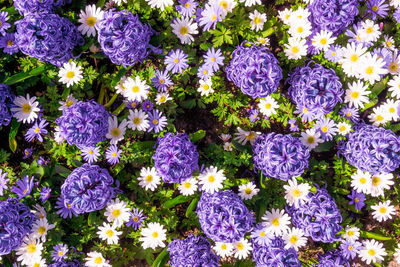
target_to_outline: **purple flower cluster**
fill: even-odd
[[[251,213],[237,194],[230,190],[226,190],[224,191],[219,191],[213,194],[203,193],[198,203],[196,212],[198,216],[201,227],[206,236],[216,242],[223,242],[232,243],[240,240],[247,232],[251,231],[255,220]]]
[[[11,91],[10,87],[8,85],[0,83],[0,126],[7,126],[11,122],[12,116],[10,109],[12,107],[15,96]]]
[[[308,19],[311,21],[312,27],[315,32],[319,32],[322,30],[326,30],[331,31],[334,35],[338,35],[346,29],[353,23],[354,19],[359,13],[358,9],[359,1],[357,0],[314,0],[308,7],[309,12],[311,13]]]
[[[198,169],[198,161],[199,155],[195,145],[190,140],[188,134],[179,134],[175,135],[171,133],[167,133],[164,137],[158,139],[157,142],[158,146],[154,155],[153,156],[155,167],[163,180],[172,183],[181,183],[192,176],[193,172]]]
[[[265,97],[276,91],[282,78],[282,70],[278,61],[273,54],[269,52],[266,47],[252,45],[251,47],[245,47],[245,43],[237,47],[233,54],[233,58],[229,65],[226,68],[226,77],[242,90],[242,92],[254,98],[260,98]]]
[[[72,51],[76,45],[81,45],[85,42],[83,38],[76,26],[67,19],[51,13],[31,13],[15,23],[17,26],[17,31],[15,36],[16,42],[20,50],[24,53],[39,60],[46,61],[54,65],[61,66],[73,57]]]
[[[71,145],[75,144],[79,147],[95,147],[98,142],[105,140],[108,129],[108,121],[109,113],[106,111],[104,106],[97,103],[93,100],[86,102],[80,101],[74,105],[63,110],[63,115],[56,119],[56,123],[60,128],[60,136],[62,137]]]
[[[69,208],[77,214],[88,213],[94,211],[103,209],[110,200],[115,197],[117,188],[112,187],[114,181],[113,179],[106,169],[101,168],[96,165],[91,165],[86,163],[80,167],[76,168],[66,179],[64,183],[61,187],[61,197],[64,201],[64,206]]]
[[[316,63],[309,62],[307,65],[297,67],[289,76],[287,81],[290,85],[288,93],[292,100],[297,106],[298,110],[302,111],[306,109],[308,113],[312,113],[315,119],[325,114],[332,112],[336,104],[342,101],[341,97],[343,93],[342,85],[339,78],[332,69],[327,69]]]
[[[67,3],[71,3],[71,0],[66,0],[68,1],[62,0],[14,0],[14,5],[16,10],[17,9],[22,16],[30,13],[43,12],[52,12],[54,7],[63,5]]]
[[[139,17],[134,15],[128,11],[123,11],[115,12],[114,10],[110,10],[104,13],[104,19],[98,24],[98,40],[105,55],[107,55],[114,64],[121,64],[124,66],[131,66],[146,59],[150,51],[149,41],[151,36],[154,32],[149,25],[144,25],[139,21]]]
[[[334,250],[330,250],[328,251],[324,254],[318,254],[318,256],[319,264],[315,266],[317,267],[349,267],[351,266],[348,261],[343,255],[342,251],[340,249],[336,249]]]
[[[219,257],[212,251],[210,243],[204,237],[200,236],[189,235],[185,240],[176,239],[170,242],[168,249],[170,256],[170,265],[174,267],[189,266],[198,267],[202,266],[213,267],[218,267]]]
[[[310,151],[306,146],[302,144],[299,138],[289,135],[285,135],[273,133],[259,136],[256,140],[253,146],[253,160],[255,165],[255,169],[261,170],[264,175],[287,181],[292,177],[301,175],[308,166],[308,160],[310,156]]]
[[[31,213],[29,208],[24,204],[19,202],[14,198],[9,198],[4,201],[0,201],[0,256],[8,254],[13,250],[19,247],[22,243],[25,236],[31,232],[32,225],[36,219],[35,215]]]
[[[264,245],[257,242],[252,238],[253,246],[253,259],[256,264],[256,267],[260,267],[264,266],[273,267],[289,266],[294,267],[301,267],[301,264],[298,258],[297,251],[293,248],[285,249],[285,243],[281,237],[277,237],[273,236],[268,245]]]
[[[338,145],[339,152],[343,155],[350,164],[363,171],[367,171],[374,174],[379,173],[390,173],[400,166],[400,138],[391,131],[380,127],[373,126],[373,125],[360,124],[354,127],[354,131],[348,135],[347,141],[344,141]]]
[[[303,230],[306,236],[310,236],[314,241],[328,243],[330,243],[341,240],[337,234],[341,231],[342,227],[340,224],[342,221],[342,217],[334,200],[329,194],[326,188],[320,188],[316,185],[317,189],[317,193],[309,193],[309,202],[302,204],[301,203],[297,209],[295,206],[286,206],[286,210],[291,217],[293,226],[294,226]]]
[[[82,263],[75,259],[76,260],[69,261],[61,260],[61,261],[49,264],[48,267],[83,267],[84,265]]]

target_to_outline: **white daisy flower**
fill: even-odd
[[[350,134],[351,129],[351,125],[345,122],[340,122],[337,124],[338,132],[338,133],[344,136],[348,134],[349,132]]]
[[[342,65],[343,70],[348,76],[353,77],[357,76],[359,72],[358,67],[361,58],[362,59],[367,49],[362,45],[364,44],[356,44],[353,42],[350,43],[346,45],[348,46],[342,48],[343,56],[342,60],[339,61]]]
[[[115,86],[116,92],[117,93],[121,94],[121,95],[125,96],[126,92],[126,88],[127,89],[124,85],[124,84],[127,79],[127,77],[126,76],[122,76],[119,83]]]
[[[37,258],[33,259],[29,265],[26,266],[30,267],[47,267],[48,265],[46,264],[46,260],[42,258]],[[1,261],[1,257],[0,259]]]
[[[307,129],[306,132],[302,132],[301,134],[300,141],[306,146],[310,149],[313,149],[318,146],[319,143],[323,143],[323,139],[320,138],[321,134],[320,133],[315,131],[315,129]]]
[[[60,144],[65,141],[64,137],[61,135],[61,131],[59,127],[60,126],[56,126],[54,129],[54,141],[58,144]]]
[[[291,180],[287,180],[289,185],[284,185],[283,187],[285,190],[285,198],[288,204],[290,205],[294,205],[296,208],[299,207],[299,204],[303,204],[309,201],[308,194],[311,188],[307,183],[302,183],[298,184],[296,179],[294,176]]]
[[[254,10],[254,12],[249,14],[249,17],[251,21],[251,30],[255,30],[256,32],[262,30],[267,19],[267,18],[266,14],[262,13],[260,13],[256,10]]]
[[[141,110],[137,110],[137,109],[133,111],[131,110],[129,110],[128,122],[128,127],[132,129],[132,130],[145,131],[149,128],[148,114]]]
[[[289,25],[290,23],[290,19],[293,13],[294,12],[290,9],[286,8],[284,10],[280,11],[278,11],[278,17],[284,24]]]
[[[110,116],[108,119],[108,133],[106,134],[106,138],[110,139],[110,144],[116,144],[120,141],[124,139],[124,137],[126,130],[127,122],[124,118],[121,122],[119,126],[118,123],[118,118],[115,116]]]
[[[391,206],[390,200],[388,200],[384,202],[380,202],[376,205],[372,205],[371,208],[373,210],[372,214],[374,219],[375,219],[380,222],[385,221],[389,219],[392,219],[392,216],[396,214],[395,208],[392,204]]]
[[[346,226],[344,235],[343,236],[344,239],[349,241],[353,242],[358,240],[360,235],[360,229],[358,227],[352,226],[354,227]]]
[[[371,53],[367,53],[366,55],[361,58],[358,65],[359,73],[359,77],[366,81],[368,81],[371,85],[375,83],[376,82],[381,80],[381,75],[387,74],[389,72],[388,71],[385,67],[385,61],[377,55],[376,54],[372,55]]]
[[[374,23],[374,21],[368,19],[366,20],[361,22],[361,26],[360,33],[362,39],[366,41],[364,42],[374,42],[379,38],[381,33],[379,30],[379,25]]]
[[[134,80],[130,77],[127,78],[123,84],[123,85],[126,89],[123,91],[124,95],[128,100],[133,101],[139,101],[139,102],[147,99],[148,97],[148,93],[149,87],[150,86],[146,85],[146,82],[141,80],[139,76],[136,76]]]
[[[196,179],[194,178],[189,178],[181,183],[178,187],[179,190],[181,194],[185,196],[192,195],[196,192],[198,187],[197,183],[198,183]]]
[[[36,100],[35,96],[31,98],[28,93],[26,97],[26,98],[22,96],[18,96],[14,99],[13,104],[18,107],[13,107],[12,106],[11,111],[16,113],[12,115],[17,119],[18,122],[22,121],[24,123],[30,123],[34,121],[38,116],[37,112],[41,110],[38,108],[39,104]]]
[[[393,51],[396,49],[395,46],[395,42],[393,38],[394,37],[392,37],[388,35],[384,35],[384,41],[383,43],[384,47]]]
[[[107,204],[106,210],[104,214],[107,218],[107,222],[112,222],[118,227],[122,226],[125,222],[129,221],[130,217],[130,212],[129,214],[130,209],[125,201],[121,201],[117,198],[118,199],[112,200]]]
[[[322,30],[316,34],[312,39],[312,45],[319,51],[327,51],[334,42],[335,42],[336,38],[337,37],[332,36],[332,32],[326,30]]]
[[[245,2],[245,6],[247,7],[250,7],[254,5],[260,5],[262,4],[261,0],[240,0],[238,1],[242,3]]]
[[[214,93],[214,90],[212,88],[212,82],[211,78],[210,78],[205,81],[203,80],[199,80],[200,86],[197,91],[200,92],[201,96],[207,96],[211,93]]]
[[[389,88],[389,92],[391,92],[391,96],[397,99],[400,99],[400,75],[396,75],[390,80],[389,80],[388,84]]]
[[[35,204],[34,208],[36,209],[32,210],[32,211],[38,219],[41,219],[46,218],[47,214],[44,208],[38,204]]]
[[[380,106],[372,109],[372,113],[367,116],[369,120],[373,125],[378,126],[385,124],[389,121],[389,115],[386,111],[383,106]]]
[[[167,92],[161,92],[156,95],[156,103],[157,105],[161,105],[172,99]]]
[[[395,253],[393,254],[393,258],[395,259],[398,264],[400,264],[400,251],[399,244],[397,244],[397,248],[395,249]]]
[[[270,96],[268,96],[266,97],[260,100],[260,101],[258,105],[259,108],[261,113],[266,116],[269,117],[277,113],[276,110],[279,106],[276,100]]]
[[[352,84],[348,83],[348,89],[346,90],[346,94],[344,100],[345,103],[349,103],[349,106],[353,106],[357,108],[364,108],[364,103],[368,103],[369,101],[368,95],[371,92],[367,90],[369,86],[365,85],[362,81],[354,81]]]
[[[235,138],[233,138],[241,144],[246,146],[247,142],[250,142],[251,145],[253,145],[257,138],[261,133],[262,132],[246,131],[244,130],[239,127],[237,128],[238,132],[234,134],[235,136]]]
[[[119,235],[123,234],[122,233],[122,231],[118,231],[116,230],[117,226],[115,223],[111,225],[108,223],[104,222],[103,225],[98,227],[98,231],[97,234],[98,234],[100,239],[105,240],[108,242],[106,243],[110,245],[113,244],[118,244],[119,240]]]
[[[308,20],[304,19],[299,19],[292,17],[294,19],[291,19],[289,31],[288,31],[291,36],[291,37],[298,38],[307,38],[311,33],[312,26],[310,22]]]
[[[63,83],[64,84],[68,87],[77,83],[83,78],[82,74],[82,70],[81,66],[77,66],[75,62],[71,61],[71,62],[64,63],[62,67],[59,70],[58,76],[60,77],[59,82]]]
[[[307,242],[307,238],[304,235],[304,231],[298,228],[291,228],[288,232],[283,235],[283,239],[285,242],[285,247],[283,248],[288,249],[293,248],[297,251],[300,249],[298,248],[305,246]]]
[[[150,6],[152,8],[158,8],[162,10],[160,11],[164,11],[165,8],[173,5],[173,0],[146,0],[146,1]]]
[[[397,111],[400,104],[400,101],[395,101],[392,99],[387,99],[386,103],[383,104],[383,108],[387,115],[385,116],[389,119],[387,120],[397,121],[399,118],[398,112]]]
[[[141,236],[143,236],[139,238],[139,241],[143,242],[142,245],[143,249],[152,248],[153,250],[157,247],[165,247],[164,241],[166,240],[166,230],[161,224],[157,223],[149,222],[146,228],[142,228],[141,232]]]
[[[356,173],[354,173],[351,177],[352,180],[351,183],[352,188],[358,192],[359,193],[370,194],[371,190],[371,182],[372,182],[371,178],[371,174],[368,172],[364,172],[361,170],[357,169]]]
[[[383,261],[384,259],[383,257],[387,255],[387,253],[384,248],[382,244],[373,239],[369,239],[371,240],[365,240],[363,243],[363,247],[359,253],[359,255],[362,261],[366,262],[367,264],[374,263],[378,261]]]
[[[261,37],[257,37],[257,39],[256,44],[258,45],[265,46],[269,46],[270,42],[271,41],[267,38]]]
[[[259,191],[259,190],[253,182],[248,182],[250,183],[244,184],[239,186],[239,191],[238,195],[244,200],[249,200],[253,198],[253,196],[257,195]]]
[[[118,5],[121,5],[122,3],[126,3],[127,0],[111,0]]]
[[[389,4],[395,8],[400,8],[400,0],[390,0],[390,3]]]
[[[284,52],[288,59],[292,59],[296,60],[302,58],[302,57],[307,55],[307,50],[308,46],[305,39],[290,37],[288,40],[288,44],[284,44],[285,48]]]
[[[304,20],[308,21],[307,19],[311,14],[308,10],[300,6],[295,11],[294,10],[290,19],[290,23],[296,23],[298,19],[299,20]]]
[[[207,168],[198,176],[199,183],[201,186],[201,190],[211,194],[218,191],[223,188],[223,183],[226,179],[225,174],[224,176],[223,170],[218,170],[217,167],[211,166]]]
[[[85,34],[89,37],[92,36],[96,36],[96,30],[98,26],[98,23],[103,19],[104,13],[101,9],[94,4],[86,6],[85,11],[81,10],[81,12],[79,16],[80,17],[79,21],[81,24],[78,28],[78,29],[84,36]]]
[[[230,243],[216,242],[213,248],[217,255],[221,257],[221,258],[228,257],[232,255],[233,255],[233,244]]]
[[[157,171],[154,167],[152,168],[149,167],[147,168],[144,167],[141,169],[140,176],[138,179],[139,181],[139,185],[146,190],[149,190],[154,191],[158,186],[161,182],[161,180],[160,176],[157,175]]]
[[[269,231],[276,236],[281,236],[289,230],[289,225],[291,222],[291,217],[287,214],[286,214],[284,210],[274,209],[271,210],[273,211],[266,211],[265,215],[262,218],[263,222],[263,226],[265,226],[267,231]]]
[[[111,266],[108,261],[109,260],[104,259],[104,258],[101,253],[97,252],[90,252],[87,255],[86,259],[85,257],[85,266],[90,267],[111,267]]]
[[[46,218],[42,218],[34,222],[32,229],[32,234],[35,238],[39,239],[43,242],[47,241],[46,240],[46,238],[47,232],[55,227],[54,224],[49,224],[47,219]]]
[[[59,101],[60,107],[57,109],[63,111],[65,109],[74,105],[78,102],[78,100],[74,98],[72,94],[70,94],[66,99],[65,101]]]
[[[252,250],[252,246],[250,242],[247,239],[243,238],[241,240],[234,243],[233,246],[234,250],[233,248],[234,257],[240,260],[242,259],[246,259],[249,255],[251,250]]]
[[[175,18],[173,21],[172,25],[171,25],[173,29],[172,32],[177,35],[177,36],[180,40],[182,44],[191,44],[194,40],[193,36],[191,35],[198,34],[198,27],[197,23],[193,23],[193,19],[191,18],[183,17],[185,18]]]
[[[371,183],[371,196],[375,197],[380,196],[384,196],[384,192],[385,188],[387,190],[391,189],[391,186],[394,185],[393,176],[393,174],[389,173],[381,173],[379,174],[375,174],[372,176]]]
[[[40,259],[43,248],[43,244],[37,239],[33,236],[26,236],[23,241],[22,245],[18,248],[16,249],[17,261],[21,262],[21,264],[29,265],[32,261],[36,259]]]

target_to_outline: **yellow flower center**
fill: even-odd
[[[256,23],[256,25],[262,22],[262,19],[259,17],[255,17],[253,21],[255,25]]]
[[[351,61],[353,62],[357,62],[359,58],[360,57],[356,54],[353,54],[350,58]]]
[[[39,263],[36,263],[32,266],[35,267],[40,267]]]
[[[184,7],[185,5],[185,8],[189,8],[190,7],[190,3],[185,3]]]
[[[30,113],[32,109],[31,105],[27,104],[23,104],[22,107],[22,112],[26,113]]]
[[[377,186],[380,185],[381,181],[381,179],[379,177],[375,176],[372,178],[372,182],[373,186]]]
[[[279,219],[278,218],[274,218],[272,221],[272,225],[276,227],[280,225]]]
[[[243,191],[248,195],[252,193],[252,189],[251,188],[247,188]]]
[[[226,244],[222,244],[221,247],[222,250],[226,250],[227,249],[227,245]]]
[[[206,75],[208,74],[208,71],[207,70],[203,70],[203,74]]]
[[[271,109],[272,105],[270,103],[266,103],[265,106],[266,109]]]
[[[75,73],[73,71],[69,71],[66,73],[66,77],[69,79],[71,79],[75,77]]]
[[[112,237],[114,234],[114,232],[110,229],[106,231],[106,234],[108,237]]]
[[[137,117],[136,116],[133,120],[134,124],[139,125],[141,122],[141,118]]]
[[[266,42],[267,41],[263,38],[260,38],[259,40],[260,44],[265,44]]]
[[[292,190],[293,197],[294,196],[297,198],[301,197],[302,193],[297,187],[296,189]]]
[[[346,130],[346,127],[342,125],[343,126],[340,126],[339,130],[342,132]]]
[[[119,217],[121,214],[121,210],[120,209],[116,209],[112,211],[112,215],[115,217]]]
[[[354,200],[357,204],[360,200],[359,199],[359,198],[356,197]]]
[[[86,21],[88,25],[88,26],[92,27],[96,24],[97,20],[95,17],[91,16],[87,18]]]
[[[211,18],[211,21],[215,21],[217,19],[217,15],[215,14],[213,14]]]
[[[215,182],[215,177],[211,175],[211,176],[208,177],[208,181],[211,183]]]
[[[159,102],[164,103],[166,101],[166,97],[165,96],[161,96],[159,100]]]
[[[28,191],[28,189],[25,189],[23,192],[24,196]]]
[[[390,47],[392,46],[392,42],[391,41],[387,41],[386,44],[389,48]]]
[[[145,177],[145,179],[148,183],[149,182],[153,181],[153,179],[152,175],[149,175]]]
[[[376,118],[377,121],[383,121],[384,119],[384,117],[380,115],[379,114]]]
[[[114,128],[113,130],[112,128],[111,134],[112,132],[112,136],[116,137],[120,135],[120,130],[118,128]]]
[[[351,115],[351,112],[347,112],[346,115],[346,117],[351,117],[352,113]]]
[[[182,35],[186,35],[188,32],[188,28],[185,26],[184,26],[180,28],[180,34]]]
[[[69,107],[73,105],[73,101],[71,100],[67,100],[65,104],[66,107]]]
[[[372,75],[374,73],[374,69],[373,66],[370,66],[366,68],[365,73],[369,75]]]
[[[88,153],[91,155],[94,153],[93,150],[90,150]]]
[[[191,183],[187,182],[185,182],[184,185],[185,188],[188,189],[191,187]]]
[[[114,151],[111,155],[113,156],[111,157],[117,157],[117,153],[115,152]]]
[[[348,248],[348,250],[353,250],[353,246],[349,245]]]
[[[254,132],[250,132],[246,137],[247,140],[253,140],[255,137],[255,133]]]
[[[156,119],[155,119],[152,121],[154,125],[157,125],[158,124],[158,120]]]
[[[393,113],[391,114],[395,113],[396,109],[395,111],[395,108],[391,107],[389,109],[389,113]]]
[[[139,86],[136,85],[132,87],[132,92],[137,93],[141,90],[140,89]]]
[[[379,7],[375,5],[372,7],[372,9],[375,13],[376,12],[379,10]]]
[[[202,86],[205,91],[209,90],[209,85],[207,84],[205,84]]]
[[[321,130],[323,133],[327,133],[328,131],[328,127],[327,126],[323,126],[321,129]]]
[[[64,256],[64,252],[62,251],[58,251],[58,256],[60,257]]]
[[[374,32],[374,31],[373,27],[368,27],[366,30],[367,33],[370,34]]]
[[[32,254],[36,252],[37,250],[36,244],[35,243],[32,243],[28,244],[27,248],[27,252],[30,254]]]
[[[351,93],[351,96],[353,99],[357,99],[359,96],[359,92],[355,91]]]
[[[387,211],[388,210],[384,207],[381,207],[379,210],[379,211],[381,214],[385,214]]]
[[[351,231],[351,230],[347,232],[348,237],[349,236],[353,236],[354,235],[354,231]]]
[[[165,83],[164,79],[160,79],[159,82],[160,84],[164,84]]]
[[[102,261],[102,257],[97,257],[97,259],[96,257],[94,261],[95,263],[96,264],[101,264],[103,260]]]
[[[174,63],[177,63],[175,64],[179,63],[179,59],[175,58],[174,61]]]
[[[12,40],[8,40],[7,42],[7,46],[13,46],[14,42]]]
[[[238,243],[236,246],[236,249],[239,250],[243,250],[244,249],[244,245],[242,243]]]
[[[307,141],[310,145],[311,144],[315,142],[315,140],[313,136],[309,136],[307,139]]]
[[[322,45],[326,45],[327,43],[327,39],[326,38],[322,38],[320,41],[320,42]]]
[[[158,237],[158,233],[157,232],[153,232],[152,236],[155,238],[157,238]]]
[[[302,33],[304,31],[303,27],[298,27],[297,30],[298,33]]]
[[[40,128],[36,127],[34,131],[35,133],[39,133],[40,132]]]
[[[369,248],[368,253],[370,256],[375,256],[376,253],[374,249],[370,249]]]
[[[261,233],[260,231],[260,236],[263,237],[267,236],[266,235],[264,231],[262,231]]]
[[[300,49],[296,46],[295,46],[293,47],[292,48],[292,52],[295,54],[299,53]]]
[[[212,56],[210,60],[213,62],[215,62],[216,59],[213,57]]]
[[[392,62],[389,67],[391,69],[389,70],[396,71],[397,71],[399,67],[399,66],[396,62]]]
[[[134,222],[138,222],[139,221],[139,217],[138,216],[134,216],[133,219]]]
[[[294,244],[298,241],[298,237],[294,235],[292,235],[290,239],[290,241],[293,245]]]
[[[361,178],[359,179],[361,180],[359,180],[361,184],[365,184],[367,181],[367,179],[363,177]]]
[[[42,235],[46,232],[46,228],[42,226],[41,225],[38,229],[38,233]]]
[[[221,1],[220,4],[220,6],[224,7],[223,8],[223,9],[227,9],[228,5],[227,1]]]
[[[330,54],[335,57],[336,55],[336,51],[335,53],[334,51]]]

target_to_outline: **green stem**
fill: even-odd
[[[125,107],[125,103],[122,103],[118,108],[114,110],[113,114],[115,114],[117,116],[123,111]]]
[[[107,102],[104,106],[107,108],[111,106],[115,101],[118,95],[116,92],[109,101],[110,102]]]
[[[99,95],[98,100],[97,102],[102,105],[103,103],[104,98],[106,89],[104,89],[106,88],[102,86],[100,90],[100,94]]]

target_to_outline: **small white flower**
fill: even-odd
[[[16,113],[13,115],[17,120],[18,122],[22,121],[24,123],[30,123],[34,121],[38,116],[37,112],[41,111],[38,107],[39,103],[36,101],[36,97],[34,97],[30,98],[29,94],[27,94],[26,98],[22,96],[17,96],[14,100],[13,104],[17,106],[18,107],[13,107],[12,106],[11,111]]]
[[[61,106],[57,109],[63,111],[65,109],[74,105],[78,102],[78,100],[74,98],[72,94],[70,94],[66,99],[65,101],[59,101],[60,106],[61,104]]]
[[[392,216],[396,214],[395,209],[393,205],[390,205],[390,200],[388,200],[384,202],[380,202],[376,205],[372,205],[371,208],[373,210],[372,214],[374,219],[375,219],[380,222],[385,221],[389,219],[392,219]]]
[[[257,138],[261,133],[262,132],[246,131],[244,130],[239,127],[237,128],[238,132],[234,134],[235,136],[235,138],[233,138],[241,144],[246,146],[247,142],[250,142],[251,145],[253,145]]]
[[[395,42],[393,38],[394,37],[392,37],[388,35],[384,35],[384,41],[383,43],[384,47],[385,47],[393,51],[396,49],[395,46]]]
[[[258,5],[256,4],[261,5],[261,3],[262,5],[261,0],[240,0],[238,1],[242,3],[245,2],[245,6],[248,7],[255,5]]]
[[[85,266],[90,267],[112,267],[106,259],[105,260],[101,253],[97,252],[89,252],[87,255],[86,259],[85,257]]]
[[[199,184],[202,185],[201,190],[211,194],[218,191],[223,188],[223,183],[226,179],[226,178],[223,173],[223,170],[218,170],[217,167],[211,166],[207,168],[199,175],[198,180],[199,178]]]
[[[316,34],[313,38],[312,41],[312,45],[319,51],[327,51],[334,42],[335,42],[336,39],[337,38],[332,36],[332,32],[326,30],[322,30]]]
[[[118,198],[114,200],[111,200],[111,202],[107,204],[106,210],[104,214],[107,218],[107,222],[112,222],[118,227],[122,226],[124,222],[125,222],[129,221],[130,217],[129,208],[127,207],[127,203],[124,201],[120,201]]]
[[[213,248],[217,255],[221,257],[222,258],[231,256],[233,253],[233,244],[230,243],[216,242]]]
[[[197,31],[198,26],[197,23],[193,23],[193,19],[185,17],[183,18],[175,18],[173,21],[172,25],[171,25],[173,29],[172,32],[175,33],[180,40],[182,44],[191,44],[194,40],[193,36],[191,35],[198,34],[198,29]]]
[[[364,103],[368,103],[369,101],[368,94],[370,94],[370,91],[368,91],[368,86],[363,83],[364,82],[358,81],[356,81],[351,84],[349,82],[348,87],[346,91],[346,93],[344,101],[345,103],[349,103],[350,106],[353,106],[357,108],[362,108],[364,107]]]
[[[161,92],[156,95],[156,104],[161,105],[172,99],[167,92]]]
[[[199,81],[200,85],[199,89],[198,87],[198,92],[200,92],[201,96],[208,96],[209,94],[214,92],[214,90],[212,88],[212,81],[210,77],[209,79],[205,80],[207,81],[201,80]]]
[[[319,137],[321,136],[320,133],[315,131],[315,129],[309,129],[305,131],[307,132],[302,132],[301,134],[300,141],[306,146],[310,149],[313,149],[318,146],[318,144],[323,142],[323,140]]]
[[[363,247],[359,253],[359,255],[363,261],[369,264],[372,262],[374,263],[378,261],[383,261],[384,259],[383,257],[387,255],[387,253],[384,248],[382,244],[382,243],[375,241],[377,240],[370,239],[372,240],[365,240],[363,243]]]
[[[289,225],[291,222],[291,217],[287,214],[286,214],[284,210],[274,209],[271,210],[273,211],[266,211],[265,215],[262,218],[263,222],[263,226],[265,226],[267,230],[274,234],[276,236],[281,236],[289,230]]]
[[[224,142],[226,142],[230,141],[230,138],[233,137],[229,134],[222,134],[218,137]]]
[[[351,125],[345,122],[340,122],[337,124],[338,132],[338,133],[344,136],[348,134],[349,132],[350,134],[351,129]]]
[[[302,57],[307,55],[307,51],[308,45],[306,44],[306,40],[298,38],[290,37],[288,40],[288,44],[285,44],[285,51],[284,49],[285,54],[288,58],[289,59],[294,59],[296,60],[302,58]]]
[[[128,127],[132,129],[132,130],[145,131],[149,128],[148,114],[141,110],[139,110],[135,109],[134,111],[130,110],[129,109],[128,123]]]
[[[59,81],[64,84],[68,87],[77,83],[83,78],[82,74],[82,70],[81,66],[77,66],[75,62],[71,61],[63,64],[63,67],[60,68],[58,75],[60,77]]]
[[[268,38],[261,37],[257,37],[257,41],[256,44],[263,46],[269,46],[270,41],[269,40]]]
[[[374,174],[371,179],[371,196],[375,197],[380,196],[384,196],[384,191],[385,189],[389,190],[394,184],[393,178],[393,174],[389,173],[381,173],[377,174]]]
[[[384,75],[388,73],[388,71],[385,67],[385,61],[376,54],[372,55],[371,53],[367,53],[366,55],[361,58],[358,64],[359,73],[359,77],[366,81],[368,81],[371,85],[375,83],[376,82],[381,80],[381,75]]]
[[[103,19],[104,13],[100,8],[93,4],[94,5],[90,5],[86,6],[85,11],[81,10],[79,22],[82,24],[77,28],[84,36],[85,34],[89,37],[92,36],[96,36],[96,30],[98,26],[98,23]]]
[[[277,113],[276,110],[279,106],[276,100],[270,96],[264,97],[266,98],[261,99],[258,105],[259,108],[261,113],[266,116],[269,117]]]
[[[38,220],[33,224],[32,233],[33,236],[38,239],[41,239],[42,242],[45,242],[46,240],[47,231],[53,229],[55,226],[53,224],[49,224],[46,218],[42,218]]]
[[[224,150],[227,151],[232,151],[233,149],[232,143],[230,142],[225,142],[223,146]]]
[[[367,19],[369,20],[362,21],[361,24],[360,34],[362,39],[366,42],[375,42],[379,37],[381,33],[379,30],[379,25],[374,23],[374,21]]]
[[[346,240],[351,241],[353,242],[358,240],[360,235],[360,230],[359,228],[354,226],[352,227],[347,226],[345,229],[345,234],[344,232],[343,238]]]
[[[307,238],[304,235],[304,234],[303,230],[296,228],[291,228],[288,232],[283,235],[283,241],[284,239],[286,245],[285,246],[284,248],[287,249],[293,248],[297,251],[300,249],[298,248],[305,246],[307,242]]]
[[[18,248],[16,250],[17,260],[21,262],[21,264],[29,265],[33,260],[41,258],[41,254],[43,249],[43,244],[38,241],[40,240],[35,238],[35,236],[26,236],[23,241],[22,245]]]
[[[358,65],[360,61],[364,56],[365,51],[366,52],[367,48],[365,48],[362,43],[361,45],[360,43],[356,44],[353,42],[350,43],[346,45],[348,46],[342,48],[343,56],[342,60],[340,60],[340,63],[342,63],[342,67],[345,73],[349,76],[354,77],[358,75],[359,71]]]
[[[247,200],[254,198],[252,197],[258,194],[259,190],[253,182],[248,182],[250,183],[244,184],[239,186],[239,194],[238,194],[242,199]]]
[[[388,120],[397,121],[399,118],[398,112],[398,108],[400,105],[400,100],[396,101],[395,101],[391,99],[387,99],[386,103],[384,103],[382,107],[385,113],[386,113],[386,118],[387,116]]]
[[[304,19],[291,19],[289,31],[288,31],[291,36],[295,38],[306,38],[311,34],[312,26],[310,22],[308,20]]]
[[[256,10],[254,10],[254,12],[249,14],[249,17],[251,21],[251,30],[259,31],[263,29],[264,25],[265,21],[266,23],[267,18],[266,14],[262,13],[260,13]]]
[[[142,101],[147,99],[148,97],[148,93],[149,87],[146,83],[146,82],[141,80],[139,76],[136,76],[134,80],[130,77],[127,78],[122,85],[122,86],[127,89],[123,90],[124,95],[128,100],[133,101]]]
[[[139,181],[139,185],[146,190],[149,190],[154,191],[161,182],[161,180],[160,176],[157,175],[157,171],[154,167],[152,168],[146,168],[144,167],[141,169],[140,176],[138,179]]]
[[[371,190],[371,182],[372,182],[371,178],[371,174],[368,172],[364,172],[361,170],[357,169],[356,173],[355,173],[350,177],[352,178],[351,185],[355,191],[356,190],[359,193],[370,194]]]
[[[284,24],[289,25],[291,16],[292,16],[293,12],[291,9],[285,8],[284,10],[280,11],[278,11],[278,17]]]
[[[152,223],[148,223],[147,227],[141,229],[141,236],[143,236],[139,238],[139,241],[143,242],[142,245],[143,249],[152,248],[153,250],[157,247],[165,247],[164,241],[166,240],[166,230],[161,224],[157,223],[154,223],[150,222]]]
[[[288,185],[284,185],[283,187],[285,190],[285,198],[288,204],[290,205],[294,205],[296,208],[299,207],[299,204],[303,204],[309,201],[308,194],[311,188],[307,183],[304,183],[298,184],[296,178],[293,177],[291,180],[288,180]]]
[[[251,250],[252,250],[252,246],[250,242],[246,239],[242,238],[241,240],[234,243],[233,245],[234,251],[233,249],[234,257],[240,260],[242,259],[246,259],[249,255]]]
[[[117,226],[118,225],[114,224],[111,225],[105,222],[104,221],[103,226],[98,226],[98,230],[97,234],[98,234],[100,239],[108,241],[107,242],[107,244],[118,244],[119,239],[119,235],[123,234],[122,233],[122,231],[118,231],[116,230]]]
[[[160,11],[164,11],[165,8],[173,5],[173,0],[146,0],[146,1],[150,6],[152,8],[158,8],[162,10]]]
[[[126,76],[122,76],[119,83],[115,86],[116,92],[117,93],[121,94],[121,95],[125,96],[127,88],[124,85],[124,84],[127,79],[127,77]]]
[[[178,187],[179,190],[181,194],[185,196],[192,195],[196,192],[198,187],[197,182],[198,181],[194,178],[189,178],[181,183]]]
[[[389,115],[386,111],[383,106],[380,106],[372,109],[372,113],[367,116],[369,120],[373,125],[378,126],[385,124],[389,121]]]
[[[110,116],[108,119],[108,133],[106,134],[106,138],[110,139],[110,144],[116,144],[120,141],[124,139],[127,123],[125,119],[121,121],[120,125],[118,125],[118,120],[116,116]]]

